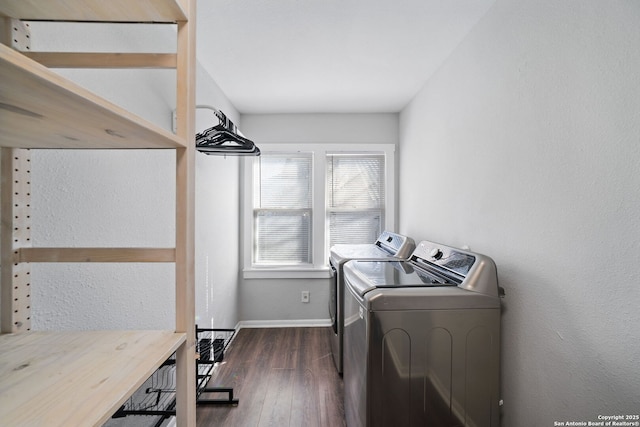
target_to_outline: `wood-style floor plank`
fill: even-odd
[[[235,396],[240,400],[238,406],[199,406],[197,410],[197,423],[198,427],[213,426],[238,427],[259,426],[285,426],[334,427],[344,426],[343,389],[342,379],[337,373],[331,356],[329,338],[330,328],[261,328],[240,330],[225,354],[223,363],[218,366],[209,387],[233,387]],[[225,395],[211,397],[225,398]]]
[[[296,375],[296,370],[286,369],[273,369],[269,372],[268,381],[267,393],[263,402],[259,425],[260,427],[279,426],[285,426],[290,424],[290,415],[292,410],[294,378]]]

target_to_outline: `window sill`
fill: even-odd
[[[331,271],[327,265],[327,267],[317,268],[259,268],[243,269],[243,279],[320,279],[331,278]]]

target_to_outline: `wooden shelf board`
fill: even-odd
[[[132,262],[137,263],[160,262],[164,263],[175,262],[175,248],[64,248],[24,247],[17,249],[17,256],[13,262],[42,262],[46,263],[55,262],[114,262],[119,263]]]
[[[169,331],[72,331],[66,332],[28,332],[0,335],[0,393],[2,400],[0,407],[0,419],[3,425],[38,426],[57,426],[102,425],[147,378],[185,341],[186,334]]]
[[[177,148],[186,147],[186,142],[169,131],[150,123],[107,101],[4,45],[0,44],[0,127],[3,131],[0,137],[0,144],[7,147],[26,148]]]
[[[16,19],[33,20],[80,21],[113,22],[174,22],[187,20],[186,14],[175,0],[110,0],[106,1],[102,0],[3,0],[0,6],[0,14]]]
[[[127,68],[144,69],[176,69],[176,54],[160,53],[151,54],[139,53],[93,53],[71,52],[21,52],[27,57],[43,65],[48,68],[66,68],[121,69]]]

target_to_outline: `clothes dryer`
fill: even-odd
[[[373,244],[338,244],[331,247],[329,260],[332,272],[330,288],[329,313],[332,325],[331,348],[333,359],[338,372],[342,375],[343,367],[343,338],[344,318],[343,314],[344,294],[343,265],[353,259],[384,260],[396,259],[401,260],[408,258],[415,249],[415,242],[412,238],[388,231],[384,231]]]

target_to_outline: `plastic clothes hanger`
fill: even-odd
[[[260,156],[260,149],[250,140],[244,137],[230,119],[223,113],[219,110],[211,106],[205,105],[196,105],[196,108],[203,108],[212,110],[219,121],[219,123],[201,132],[196,134],[196,149],[199,151],[209,155],[249,155]]]

